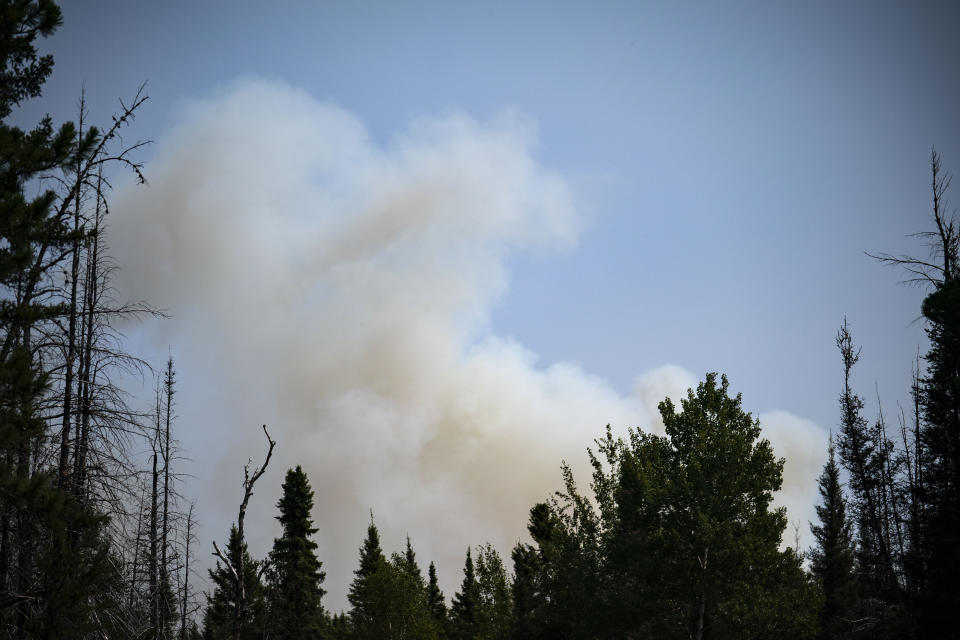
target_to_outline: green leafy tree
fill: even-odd
[[[436,640],[440,632],[431,612],[426,585],[415,559],[415,555],[408,536],[405,554],[393,554],[387,571],[374,580],[381,583],[380,592],[381,614],[387,621],[388,636],[382,636],[387,639]]]
[[[598,519],[590,502],[577,493],[571,470],[564,464],[563,471],[565,490],[558,495],[563,502],[540,503],[531,508],[528,530],[535,545],[519,544],[513,550],[514,575],[512,591],[514,612],[512,637],[519,639],[591,638],[605,635],[610,618],[601,598],[603,581]]]
[[[564,502],[569,512],[581,511],[581,556],[589,561],[593,556],[591,540],[596,529],[602,542],[597,566],[601,567],[602,581],[583,590],[598,589],[596,628],[582,632],[582,637],[716,638],[721,637],[812,637],[816,626],[816,590],[801,568],[801,557],[791,549],[778,549],[786,523],[785,509],[771,509],[772,493],[781,487],[783,460],[775,457],[768,441],[760,438],[760,424],[742,409],[740,395],[730,398],[727,378],[708,373],[706,380],[682,400],[680,412],[669,398],[658,405],[666,431],[663,437],[630,430],[628,441],[613,438],[608,427],[606,439],[598,441],[600,457],[590,456],[594,466],[593,490],[600,516],[592,516],[590,506],[573,490],[570,478]],[[559,530],[573,528],[561,518]]]
[[[263,631],[265,612],[264,588],[260,580],[259,570],[261,565],[250,557],[246,543],[241,541],[240,535],[236,526],[232,526],[226,551],[230,566],[226,566],[218,560],[215,569],[209,570],[209,577],[214,589],[208,600],[204,618],[203,640],[233,640],[235,636],[235,621],[238,607],[243,603],[242,609],[239,613],[240,621],[240,639],[245,640],[259,640]],[[232,567],[243,567],[242,581],[236,580],[232,572]],[[244,591],[244,598],[240,593],[241,587]]]
[[[831,435],[828,453],[828,459],[818,480],[818,487],[822,504],[815,506],[819,524],[810,526],[817,545],[809,551],[810,570],[820,586],[823,596],[823,604],[820,615],[820,638],[840,638],[851,630],[849,612],[856,599],[853,542],[850,522],[846,514],[846,505],[840,481],[840,470],[836,460],[833,440]]]
[[[310,538],[317,532],[312,523],[313,492],[301,466],[287,472],[282,488],[282,495],[277,504],[281,514],[277,517],[282,527],[282,535],[275,540],[270,556],[267,590],[271,637],[281,640],[307,640],[321,637],[326,617],[320,600],[325,593],[321,586],[325,576],[315,552],[318,545]]]
[[[505,640],[510,637],[513,609],[512,593],[509,578],[499,554],[488,542],[487,544],[479,546],[475,570],[478,596],[477,611],[478,632],[475,637],[479,640]]]

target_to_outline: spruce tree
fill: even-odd
[[[328,640],[352,640],[353,636],[351,623],[349,618],[345,613],[333,614],[328,620],[326,636]]]
[[[378,605],[379,585],[375,579],[388,571],[388,564],[381,548],[379,534],[371,512],[371,520],[367,530],[367,535],[360,549],[360,565],[354,572],[354,578],[349,589],[348,598],[351,605],[350,620],[356,639],[361,640],[382,637],[382,621],[379,615]]]
[[[921,489],[925,504],[923,528],[926,536],[926,565],[929,569],[920,618],[922,627],[930,637],[952,634],[956,637],[955,609],[960,602],[960,230],[956,220],[945,213],[945,195],[951,177],[941,175],[939,155],[933,150],[931,157],[935,231],[923,234],[931,238],[932,258],[939,265],[932,279],[933,291],[923,300],[922,313],[927,323],[926,330],[930,345],[926,358],[928,369],[921,382],[920,399],[923,415],[921,438],[926,465]]]
[[[448,616],[446,602],[443,593],[439,587],[435,564],[431,560],[428,570],[427,599],[428,606],[432,617],[441,637],[445,637],[448,624]]]
[[[480,599],[480,588],[476,578],[475,569],[470,547],[468,547],[464,566],[464,575],[460,590],[454,595],[450,612],[451,636],[454,640],[472,640],[476,636],[479,629],[478,618]]]
[[[948,211],[946,196],[952,177],[942,173],[940,155],[933,148],[930,158],[932,177],[932,229],[914,234],[927,240],[929,255],[923,258],[886,254],[872,255],[883,263],[903,268],[907,275],[906,282],[927,287],[929,291],[921,306],[930,347],[925,357],[927,368],[925,375],[917,366],[912,393],[915,403],[914,441],[909,443],[904,434],[904,457],[907,468],[907,498],[909,517],[904,569],[906,588],[896,593],[896,605],[911,615],[903,617],[903,627],[918,637],[958,637],[955,610],[960,601],[960,427],[960,227],[955,212]]]
[[[318,545],[310,538],[318,531],[312,525],[313,492],[300,465],[288,471],[282,486],[282,495],[277,504],[281,514],[276,517],[282,527],[282,536],[275,540],[270,556],[270,570],[268,574],[268,602],[272,637],[282,640],[319,639],[322,633],[325,617],[321,599],[325,592],[321,586],[325,576],[315,552]]]
[[[853,545],[850,522],[846,514],[846,505],[842,490],[833,442],[831,434],[828,452],[828,459],[818,480],[818,486],[822,504],[815,507],[820,524],[810,526],[817,544],[810,551],[810,570],[822,589],[823,601],[820,618],[821,638],[840,638],[849,628],[847,612],[853,604],[856,596],[855,587]]]
[[[416,555],[412,547],[409,535],[406,536],[406,545],[403,557],[402,565],[404,569],[411,578],[415,584],[419,585],[421,589],[425,588],[422,573],[416,560]]]
[[[883,460],[880,453],[883,449],[862,414],[864,402],[853,390],[851,379],[852,370],[859,360],[861,350],[854,344],[846,318],[836,337],[836,344],[841,355],[844,373],[844,388],[839,400],[841,415],[841,428],[838,440],[841,461],[849,474],[849,483],[852,496],[851,505],[857,533],[857,557],[858,571],[861,575],[860,586],[865,597],[892,600],[897,587],[889,542],[884,533],[881,511],[881,467]]]
[[[354,639],[359,640],[436,640],[438,632],[428,605],[427,590],[408,537],[405,554],[393,553],[389,562],[384,556],[380,546],[379,533],[372,519],[364,543],[360,550],[360,565],[356,571],[348,596],[351,605],[350,618]]]
[[[242,586],[245,595],[243,609],[239,614],[242,640],[259,640],[263,631],[265,610],[263,586],[259,578],[260,563],[254,561],[250,556],[245,542],[241,542],[239,531],[236,526],[232,526],[226,551],[226,555],[231,565],[243,567]],[[209,596],[204,618],[203,640],[234,640],[234,621],[241,602],[239,581],[235,580],[230,568],[217,561],[216,567],[208,572],[215,591]]]

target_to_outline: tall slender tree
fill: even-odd
[[[510,580],[499,554],[491,544],[487,543],[478,547],[477,559],[475,568],[478,590],[477,616],[479,631],[477,638],[484,640],[507,640],[511,634],[513,603]]]
[[[471,550],[468,546],[464,566],[464,575],[460,589],[453,597],[450,613],[451,637],[456,640],[472,640],[477,635],[480,628],[478,618],[480,603],[480,586],[477,579]]]
[[[431,561],[428,568],[427,601],[430,612],[436,627],[441,638],[446,637],[446,631],[448,624],[448,615],[446,603],[443,592],[440,590],[438,580],[435,564]]]
[[[275,539],[270,556],[270,568],[268,572],[268,604],[272,637],[282,640],[308,640],[321,638],[326,617],[320,600],[325,593],[321,585],[326,576],[316,555],[317,544],[311,537],[318,531],[312,523],[313,491],[301,466],[287,471],[282,487],[282,494],[277,504],[280,514],[277,518],[282,528],[281,537]]]
[[[853,547],[851,524],[846,514],[846,505],[840,480],[840,470],[836,460],[833,440],[831,434],[828,451],[828,459],[818,480],[818,487],[822,503],[816,507],[818,524],[810,526],[817,545],[809,553],[811,571],[820,585],[823,595],[823,602],[820,618],[820,638],[840,638],[850,631],[849,617],[848,613],[855,601],[856,594]]]
[[[359,551],[360,557],[359,567],[354,571],[354,578],[350,586],[348,598],[351,605],[350,616],[351,624],[357,638],[361,639],[382,637],[383,632],[378,615],[375,577],[387,571],[387,562],[381,547],[379,534],[372,513],[366,537]]]
[[[921,437],[926,463],[922,490],[926,507],[924,511],[928,574],[920,618],[924,629],[930,636],[948,634],[957,635],[954,611],[960,600],[960,224],[946,212],[945,196],[952,178],[942,173],[940,158],[934,149],[931,156],[934,230],[925,235],[931,239],[932,258],[937,267],[933,271],[932,290],[921,305],[930,346],[926,355],[927,371],[921,382],[920,397],[924,421]]]

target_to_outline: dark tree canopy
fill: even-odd
[[[820,618],[821,638],[840,638],[851,630],[849,613],[856,596],[853,542],[851,524],[846,513],[846,504],[840,480],[840,469],[836,461],[835,452],[831,435],[828,453],[828,459],[818,480],[818,488],[822,504],[815,506],[819,524],[810,525],[816,544],[809,554],[810,570],[820,587],[823,595],[823,605]]]
[[[324,627],[325,617],[321,599],[325,593],[321,585],[326,576],[316,555],[317,544],[311,538],[317,531],[312,522],[313,494],[305,472],[298,466],[287,471],[282,488],[282,495],[277,504],[281,514],[276,517],[282,527],[282,535],[275,540],[270,556],[270,570],[268,574],[268,593],[269,616],[272,636],[280,640],[292,640],[320,638]]]
[[[245,542],[241,543],[240,536],[237,528],[232,525],[226,552],[231,567],[223,566],[218,560],[215,569],[209,570],[209,577],[214,590],[208,598],[207,606],[204,617],[203,640],[232,640],[234,636],[234,623],[241,600],[239,589],[244,589],[243,607],[239,614],[241,622],[241,632],[240,636],[242,640],[258,640],[261,636],[265,618],[264,588],[259,577],[260,564],[251,558]],[[234,577],[230,568],[243,566],[242,585]]]

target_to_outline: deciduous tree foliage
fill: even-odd
[[[614,470],[616,517],[609,535],[609,567],[618,604],[617,611],[625,633],[641,631],[661,637],[805,637],[812,634],[812,590],[803,575],[797,553],[778,549],[787,523],[784,508],[771,509],[772,494],[782,485],[783,459],[776,458],[768,441],[760,438],[760,423],[742,409],[740,396],[730,397],[727,378],[710,375],[682,401],[680,411],[666,398],[659,406],[665,429],[665,437],[632,432],[629,443],[608,441],[601,449]]]
[[[590,454],[594,465],[593,491],[596,509],[576,491],[569,468],[564,470],[565,489],[552,504],[537,505],[531,512],[530,532],[538,547],[518,546],[514,552],[515,637],[597,638],[610,637],[701,638],[744,637],[811,637],[816,627],[816,590],[801,568],[801,558],[793,549],[779,550],[786,523],[784,509],[771,509],[772,493],[781,487],[783,460],[775,458],[769,442],[760,438],[760,424],[741,408],[740,396],[730,397],[727,378],[712,374],[682,401],[680,412],[668,398],[659,405],[666,431],[663,437],[631,430],[628,440],[614,439],[610,430],[598,444],[600,457]]]

